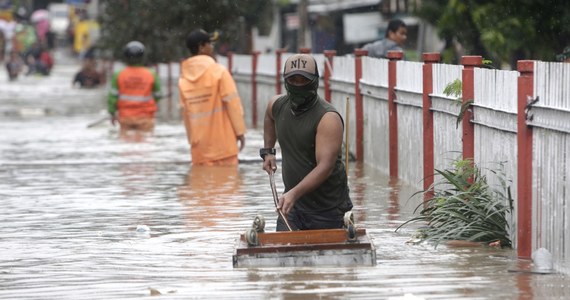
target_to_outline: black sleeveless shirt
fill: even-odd
[[[282,173],[286,192],[293,188],[309,173],[316,167],[316,156],[315,152],[317,127],[324,114],[328,112],[338,113],[334,107],[319,97],[313,106],[307,110],[297,115],[293,114],[288,96],[284,95],[276,100],[273,105],[272,112],[275,122],[277,138],[282,152]],[[295,209],[314,212],[325,211],[336,208],[344,212],[350,210],[352,206],[349,196],[345,167],[340,152],[333,170],[329,177],[315,190],[299,198],[295,204]]]

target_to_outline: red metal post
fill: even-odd
[[[252,92],[251,96],[252,104],[252,125],[255,129],[257,126],[257,80],[256,82],[257,73],[258,57],[260,53],[259,51],[256,51],[252,52],[252,72],[251,76]]]
[[[433,198],[433,190],[429,190],[434,181],[434,139],[433,116],[433,112],[431,109],[432,104],[430,95],[433,91],[433,64],[439,62],[441,57],[439,53],[424,53],[422,56],[424,62],[423,69],[423,101],[422,107],[423,115],[423,148],[424,160],[423,171],[424,191],[429,191],[424,194],[424,201]]]
[[[526,60],[522,60],[517,62],[517,68],[520,73],[518,80],[518,100],[517,123],[517,142],[518,152],[517,163],[518,167],[517,176],[517,194],[518,198],[517,207],[517,254],[519,258],[530,258],[532,250],[532,189],[533,131],[532,127],[526,125],[527,118],[526,113],[526,107],[529,101],[529,97],[532,97],[534,93],[534,61]]]
[[[228,66],[227,66],[230,73],[231,74],[233,74],[233,52],[229,51],[227,53],[227,60]]]
[[[362,76],[362,56],[367,56],[367,51],[362,49],[355,49],[354,53],[355,57],[355,109],[356,139],[356,161],[363,161],[363,130],[364,126],[363,107],[363,102],[362,95],[360,91],[359,83]]]
[[[462,71],[462,100],[464,105],[468,101],[474,100],[474,68],[482,65],[482,56],[462,56],[461,63],[464,67]],[[473,114],[472,108],[471,107],[465,111],[462,120],[462,135],[463,159],[469,159],[474,161],[474,125],[471,121]]]
[[[276,50],[276,84],[276,94],[281,94],[282,90],[281,77],[281,69],[282,67],[281,63],[282,59],[282,55],[286,50],[283,48]]]
[[[398,124],[397,109],[395,101],[395,91],[397,75],[397,62],[403,58],[403,51],[389,51],[386,57],[390,60],[388,64],[388,70],[389,74],[388,79],[388,99],[389,121],[389,175],[392,177],[398,177]]]
[[[303,47],[299,49],[299,53],[310,54],[311,52],[311,48]]]
[[[326,60],[325,58],[324,65],[324,77],[323,75],[324,83],[324,92],[325,100],[330,103],[331,101],[330,76],[331,78],[332,73],[333,59],[336,54],[336,50],[325,50],[324,53]]]

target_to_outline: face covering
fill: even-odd
[[[316,103],[317,98],[317,93],[319,78],[317,77],[307,84],[303,86],[298,86],[292,85],[285,81],[285,86],[291,106],[293,113],[296,114],[302,113],[310,108]]]

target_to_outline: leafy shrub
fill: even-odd
[[[435,182],[430,189],[414,194],[434,195],[415,208],[414,215],[419,209],[419,214],[398,227],[396,231],[407,224],[421,222],[427,225],[420,228],[418,233],[421,240],[435,243],[436,248],[439,243],[451,240],[461,240],[485,243],[499,243],[503,247],[513,247],[509,235],[509,225],[506,217],[511,214],[513,201],[507,181],[503,174],[491,169],[491,174],[498,176],[500,186],[489,186],[487,177],[481,174],[481,170],[470,160],[454,160],[451,169],[441,170],[436,170],[437,174],[441,175],[441,179]]]

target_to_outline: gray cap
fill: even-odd
[[[317,65],[315,59],[311,55],[307,54],[296,54],[291,56],[286,60],[283,75],[285,79],[294,75],[301,75],[310,80],[316,79],[319,75]]]

